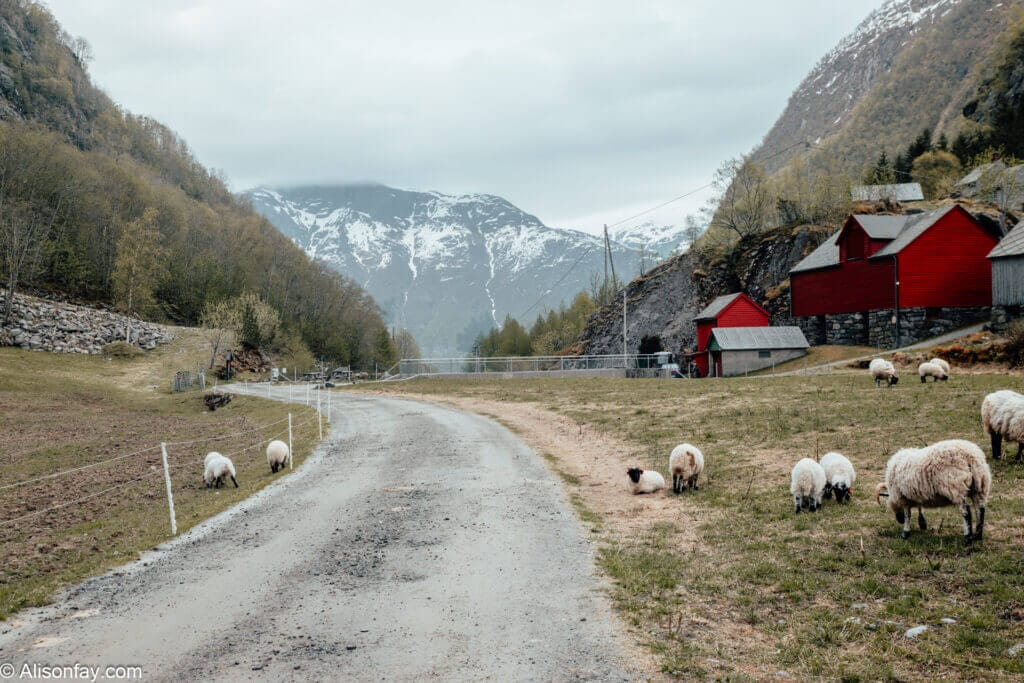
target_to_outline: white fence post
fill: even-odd
[[[320,392],[318,389],[316,397],[316,407],[318,419],[319,439],[322,440],[323,438],[323,427],[322,414],[320,411],[321,405]]]
[[[172,535],[177,535],[176,517],[172,492],[172,487],[168,463],[166,444],[162,442],[161,445],[163,466],[164,470],[166,487],[171,525]]]
[[[289,456],[289,470],[293,469],[293,448],[292,425],[292,415],[289,411],[288,418],[288,434]]]
[[[308,381],[305,385],[305,405],[309,407],[309,386]]]

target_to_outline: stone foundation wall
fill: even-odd
[[[992,331],[998,334],[1004,334],[1011,323],[1015,321],[1024,319],[1024,306],[993,306],[991,310],[990,323],[990,327]]]
[[[882,348],[893,348],[897,346],[896,327],[893,323],[893,309],[886,309],[860,313],[827,315],[822,322],[822,316],[798,319],[798,323],[811,345],[829,344],[844,345],[864,345]],[[995,314],[990,307],[970,307],[966,308],[908,308],[900,309],[899,322],[899,345],[902,346],[933,337],[974,323],[992,319],[995,324]]]

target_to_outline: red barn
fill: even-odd
[[[899,310],[906,337],[930,328],[927,322],[937,318],[952,326],[963,321],[954,309],[976,309],[992,305],[991,272],[986,257],[999,240],[958,204],[937,211],[908,215],[850,215],[841,230],[790,270],[792,316],[796,319],[859,313],[856,323],[864,329],[849,333],[857,338],[854,343],[869,343],[869,312]],[[825,332],[841,329],[830,321]]]
[[[698,366],[702,377],[707,377],[709,369],[707,351],[708,344],[714,328],[755,327],[769,327],[769,313],[744,293],[735,293],[715,298],[695,319],[697,331],[697,349],[694,359]]]

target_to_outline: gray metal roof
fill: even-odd
[[[839,263],[839,249],[836,239],[840,233],[838,232],[829,237],[828,239],[790,270],[791,273],[814,270],[836,265]]]
[[[911,217],[910,215],[882,215],[856,214],[851,217],[863,228],[870,238],[890,240],[895,239],[902,231]]]
[[[721,350],[725,351],[808,348],[809,345],[801,329],[794,326],[783,326],[781,327],[747,327],[713,328],[712,333],[713,339]]]
[[[693,319],[695,320],[712,319],[716,318],[720,313],[740,295],[740,293],[735,293],[721,296],[716,298]]]
[[[852,201],[878,201],[889,199],[900,201],[924,201],[923,191],[919,183],[903,183],[896,184],[854,186],[851,191]]]
[[[1011,230],[989,254],[987,258],[995,258],[1017,256],[1024,256],[1024,219]]]
[[[882,258],[895,255],[935,224],[939,220],[955,209],[956,205],[951,205],[935,211],[907,216],[906,224],[897,237],[884,247],[869,258]]]
[[[956,183],[956,186],[965,186],[972,185],[978,182],[982,177],[986,173],[993,170],[997,171],[1001,171],[1007,168],[1006,164],[1000,160],[977,167]]]

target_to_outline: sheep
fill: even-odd
[[[940,365],[929,362],[924,362],[919,365],[918,372],[922,383],[926,383],[928,377],[932,377],[934,383],[940,380],[945,381],[948,379],[948,375]]]
[[[899,380],[894,365],[890,362],[880,358],[876,358],[871,361],[869,365],[870,372],[878,388],[883,380],[891,387],[897,384]]]
[[[224,457],[220,453],[215,451],[211,451],[205,456],[204,463],[204,468],[208,466],[211,461],[215,458]]]
[[[981,409],[982,422],[986,433],[990,435],[993,458],[999,460],[1002,456],[1002,440],[1016,441],[1018,445],[1017,458],[1021,459],[1024,455],[1024,395],[1008,390],[1002,390],[988,394],[983,401]]]
[[[645,470],[638,468],[629,468],[627,473],[632,483],[632,492],[635,494],[652,493],[664,489],[666,485],[664,477],[658,472],[651,470]]]
[[[881,497],[887,497],[887,507],[894,512],[897,522],[903,526],[901,537],[907,539],[910,533],[910,513],[913,507],[919,507],[918,523],[922,530],[928,528],[921,509],[954,505],[960,509],[963,519],[965,544],[983,538],[985,508],[991,489],[991,472],[982,451],[977,445],[965,440],[946,440],[921,448],[906,448],[898,451],[888,460],[884,480],[876,489],[876,502],[881,503]],[[972,529],[972,504],[977,510],[977,527]]]
[[[943,369],[947,376],[950,374],[950,366],[948,362],[940,358],[936,357],[931,359],[927,362],[937,365]]]
[[[235,469],[231,460],[225,456],[216,453],[217,457],[211,458],[207,456],[204,473],[204,482],[207,488],[213,487],[218,488],[225,483],[225,479],[229,477],[237,489],[238,486]]]
[[[688,487],[694,490],[698,489],[697,481],[704,468],[704,456],[698,448],[688,443],[683,443],[672,449],[669,460],[669,469],[672,475],[673,485],[673,491],[678,494]]]
[[[791,491],[794,499],[795,513],[799,514],[805,506],[809,511],[814,512],[820,509],[823,494],[826,483],[826,474],[820,464],[809,458],[802,458],[793,468],[791,475]]]
[[[283,469],[289,461],[290,452],[287,444],[280,440],[273,440],[268,445],[266,450],[267,462],[271,469],[272,473],[277,473],[278,469]]]
[[[852,487],[856,479],[856,474],[852,463],[842,454],[835,452],[830,452],[821,457],[820,464],[826,475],[826,483],[823,498],[830,499],[834,491],[838,503],[849,501]]]

